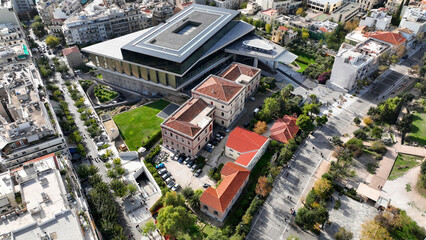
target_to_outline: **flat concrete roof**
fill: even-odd
[[[177,14],[170,18],[165,23],[152,28],[141,36],[125,45],[122,49],[137,53],[151,56],[175,62],[182,62],[235,17],[240,13],[238,11],[208,6],[204,5],[192,4]]]

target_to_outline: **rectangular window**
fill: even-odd
[[[218,215],[218,212],[216,211],[213,212],[215,213],[213,214]]]
[[[221,115],[224,116],[224,112],[222,112]]]
[[[171,138],[173,135],[171,132],[170,134]]]
[[[203,208],[207,210],[208,210],[208,206],[204,205],[203,204]]]

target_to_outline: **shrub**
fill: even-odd
[[[382,154],[386,153],[387,149],[385,145],[382,140],[377,140],[379,141],[374,141],[372,144],[371,149],[376,152]]]
[[[149,210],[150,210],[151,214],[153,214],[163,207],[163,198],[165,197],[161,196],[153,205]]]
[[[361,122],[362,121],[358,118],[360,117],[355,117],[353,120],[356,125],[359,125]]]
[[[158,145],[145,157],[145,161],[150,162],[148,163],[152,163],[153,159],[161,150],[161,146],[159,145]]]
[[[338,209],[339,209],[341,205],[341,201],[339,200],[338,199],[335,203],[334,207],[333,208],[337,210]]]
[[[360,129],[357,130],[353,132],[353,133],[355,137],[362,140],[366,140],[368,136],[367,135],[365,132]]]

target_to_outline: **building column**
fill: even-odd
[[[253,67],[256,67],[257,69],[258,65],[258,60],[259,59],[255,58],[254,59]]]
[[[274,61],[273,66],[273,70],[277,69],[278,67],[278,61]]]

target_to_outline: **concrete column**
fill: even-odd
[[[254,59],[253,67],[256,67],[257,69],[258,65],[258,60],[259,59],[255,58]]]
[[[278,67],[278,61],[274,61],[273,66],[273,70],[277,69]]]

